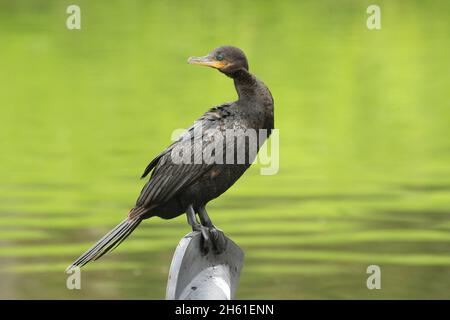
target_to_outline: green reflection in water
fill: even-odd
[[[276,127],[280,129],[280,172],[273,176],[260,176],[256,165],[228,192],[209,206],[215,223],[243,248],[247,256],[237,297],[244,299],[256,298],[450,298],[450,151],[449,136],[450,104],[447,95],[449,84],[449,1],[435,1],[432,5],[416,1],[404,2],[378,1],[382,9],[382,31],[368,31],[365,26],[367,2],[294,1],[250,3],[236,0],[222,3],[167,1],[77,1],[82,9],[82,31],[65,30],[65,9],[70,3],[63,1],[0,1],[0,36],[2,40],[0,88],[0,298],[163,298],[171,256],[178,240],[189,231],[183,216],[168,222],[156,219],[145,222],[117,251],[82,270],[82,291],[67,291],[65,266],[123,218],[145,182],[137,179],[150,159],[168,144],[173,129],[187,127],[208,108],[236,97],[230,80],[211,70],[186,65],[187,56],[204,54],[217,45],[230,43],[242,47],[249,56],[251,70],[268,84],[276,100]],[[376,263],[382,267],[382,291],[368,291],[365,285],[367,265]]]

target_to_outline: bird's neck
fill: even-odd
[[[257,114],[255,119],[259,119],[262,123],[258,124],[263,128],[270,129],[274,128],[273,119],[273,112],[274,102],[270,91],[263,82],[259,80],[245,69],[242,69],[235,72],[232,76],[239,99],[238,100],[238,105],[243,105],[247,107],[241,112]]]
[[[256,77],[246,70],[245,69],[241,69],[234,72],[231,76],[234,80],[235,87],[240,101],[244,100],[255,99],[258,95],[257,91],[260,84]]]

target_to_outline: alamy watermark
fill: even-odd
[[[260,173],[263,175],[273,175],[277,173],[279,169],[279,129],[273,129],[269,132],[266,128],[257,130],[249,128],[245,129],[227,129],[223,130],[213,129],[204,130],[201,126],[194,126],[194,129],[186,130],[179,129],[174,131],[172,135],[172,141],[178,141],[171,147],[171,159],[174,164],[224,164],[228,165],[257,163],[261,165]],[[272,139],[267,141],[270,134]]]
[[[77,5],[69,5],[66,10],[66,14],[71,14],[67,17],[66,24],[67,29],[72,30],[80,30],[81,28],[81,10],[79,6]]]
[[[379,6],[373,4],[368,6],[366,12],[371,15],[367,18],[366,25],[369,30],[381,30],[381,10]]]
[[[66,269],[66,274],[70,275],[67,277],[66,284],[67,289],[72,290],[76,289],[79,290],[81,289],[81,271],[80,267],[73,267],[67,270]]]
[[[369,265],[366,270],[366,274],[372,274],[367,278],[366,285],[369,290],[377,289],[381,289],[381,268],[377,265]]]

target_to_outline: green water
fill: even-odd
[[[190,231],[183,216],[169,221],[147,220],[116,251],[82,270],[82,290],[67,291],[65,267],[125,216],[145,182],[138,178],[151,158],[169,144],[172,129],[187,127],[209,107],[236,99],[232,81],[214,70],[186,65],[189,55],[202,55],[218,45],[231,44],[241,47],[248,54],[251,70],[270,87],[276,102],[276,126],[280,131],[280,173],[262,177],[255,165],[233,188],[208,206],[213,221],[247,253],[237,298],[267,298],[307,299],[314,298],[450,298],[450,145],[449,60],[450,6],[448,1],[377,1],[382,11],[382,30],[370,32],[366,27],[366,8],[373,1],[188,1],[77,1],[82,11],[82,30],[68,31],[65,26],[66,8],[72,1],[0,1],[0,298],[106,298],[145,299],[164,298],[168,269],[177,241]],[[366,268],[373,263],[382,267],[382,290],[368,290]]]

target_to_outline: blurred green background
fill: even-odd
[[[82,270],[82,290],[66,290],[64,268],[125,216],[145,182],[138,178],[149,161],[169,144],[173,129],[186,127],[210,107],[236,98],[232,81],[214,70],[187,65],[187,56],[203,55],[218,45],[229,44],[241,47],[249,57],[250,69],[270,87],[275,99],[275,123],[280,132],[280,172],[273,176],[261,176],[255,165],[233,188],[208,206],[214,222],[245,250],[246,259],[238,292],[239,299],[450,298],[450,104],[448,99],[450,60],[450,3],[446,1],[375,1],[381,8],[383,30],[371,31],[366,28],[366,8],[374,1],[132,1],[0,0],[0,298],[86,298],[163,299],[170,261],[178,240],[190,231],[183,216],[167,222],[156,218],[146,221],[116,251]],[[382,290],[366,289],[366,267],[372,263],[382,267]],[[81,7],[82,30],[66,29],[66,6],[75,3]]]

